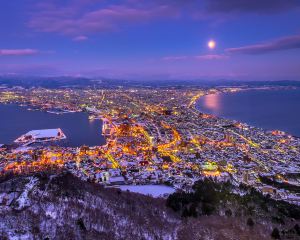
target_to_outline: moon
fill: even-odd
[[[216,46],[216,42],[214,40],[210,40],[208,43],[208,47],[211,49],[214,49]]]

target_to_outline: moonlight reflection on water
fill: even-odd
[[[250,90],[231,93],[221,93],[204,96],[198,102],[196,106],[200,111],[222,117],[237,120],[258,127],[270,130],[276,129],[286,131],[286,132],[296,136],[300,136],[300,113],[299,109],[300,103],[300,89],[286,89],[284,90]]]

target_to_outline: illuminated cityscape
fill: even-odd
[[[101,146],[83,146],[75,148],[54,146],[31,146],[32,142],[9,146],[2,146],[1,157],[1,171],[3,175],[10,172],[21,173],[40,171],[50,168],[62,168],[83,179],[106,185],[127,184],[143,185],[152,184],[168,184],[179,190],[190,191],[194,182],[205,177],[212,177],[217,181],[230,181],[235,184],[243,183],[255,187],[261,192],[271,194],[272,198],[299,204],[299,195],[292,191],[277,189],[275,185],[268,183],[267,180],[279,183],[298,186],[297,175],[299,171],[300,139],[276,130],[272,131],[267,131],[234,121],[199,112],[195,107],[196,101],[204,95],[221,92],[232,92],[242,90],[238,88],[206,89],[190,88],[192,89],[143,89],[97,90],[93,89],[83,90],[66,89],[62,90],[36,89],[31,90],[19,89],[2,89],[0,93],[0,103],[16,103],[31,108],[58,114],[65,114],[82,111],[88,112],[90,121],[101,118],[103,122],[102,133],[106,138],[106,144]],[[217,104],[216,94],[210,96],[208,105]]]
[[[0,240],[300,240],[300,0],[33,0],[1,0],[0,5]]]

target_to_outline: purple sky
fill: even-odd
[[[97,76],[131,79],[206,79],[263,80],[300,80],[300,0],[123,0],[15,0],[0,2],[0,74],[49,75]],[[216,40],[216,49],[208,49],[207,44],[210,39]]]

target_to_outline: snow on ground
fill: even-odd
[[[23,191],[19,197],[16,201],[18,203],[18,207],[16,209],[20,210],[21,209],[30,205],[30,199],[28,197],[29,192],[32,190],[36,183],[37,183],[38,179],[33,177],[30,177],[29,181],[25,186],[24,190]]]
[[[175,192],[175,189],[171,187],[163,185],[123,185],[118,187],[124,191],[128,190],[128,191],[142,194],[147,195],[149,195],[156,198],[159,197],[163,197],[163,196],[171,194]]]

